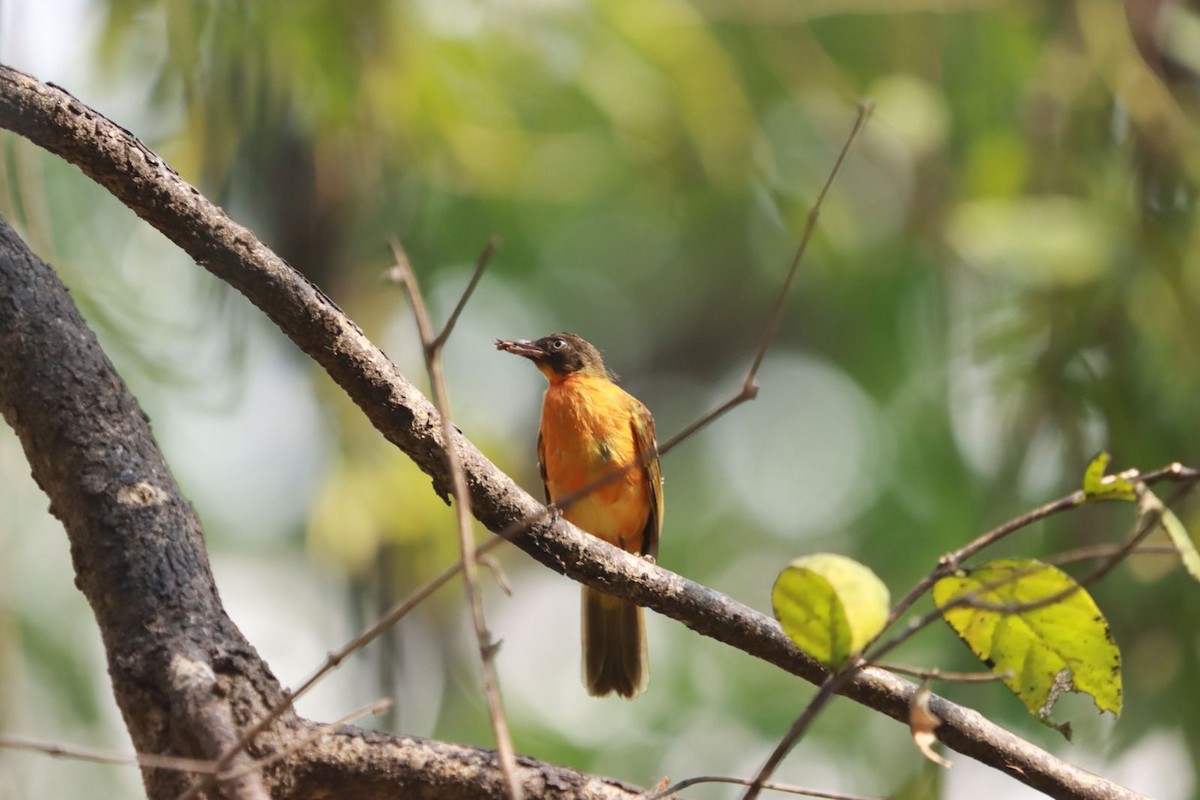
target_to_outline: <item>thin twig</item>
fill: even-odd
[[[368,714],[378,713],[392,702],[386,698],[352,712],[335,722],[318,727],[308,735],[292,743],[286,748],[266,759],[254,763],[229,774],[219,774],[217,763],[213,761],[154,754],[122,754],[95,748],[54,743],[0,733],[0,748],[42,753],[51,757],[105,764],[169,770],[215,776],[221,780],[233,780],[284,758],[332,730]]]
[[[446,322],[441,332],[425,347],[429,350],[440,351],[454,328],[460,315],[483,275],[500,243],[499,237],[493,235],[488,241],[477,260],[475,270],[471,278]],[[392,247],[395,251],[395,242]]]
[[[935,567],[915,585],[891,610],[885,628],[893,623],[911,607],[939,579],[957,570],[963,562],[983,549],[1016,532],[1047,517],[1073,509],[1087,501],[1085,494],[1079,489],[1006,522],[986,532],[962,547],[941,557]],[[1200,470],[1183,466],[1177,461],[1166,467],[1140,475],[1137,480],[1147,485],[1163,481],[1171,481],[1184,484],[1200,481]]]
[[[643,800],[662,800],[692,786],[705,783],[718,783],[747,786],[752,783],[749,779],[721,776],[696,776],[682,780],[648,796]],[[786,784],[772,783],[764,783],[761,788],[773,791],[828,800],[882,800],[882,798],[816,790]]]
[[[735,407],[756,397],[759,389],[755,379],[778,329],[787,296],[813,234],[825,200],[848,154],[874,107],[873,101],[868,99],[859,104],[857,116],[809,213],[800,240],[761,335],[752,361],[739,392],[717,408],[686,427],[659,448],[659,455],[664,454]]]
[[[1023,570],[992,584],[987,584],[974,591],[968,592],[938,609],[939,617],[947,610],[958,607],[989,611],[1002,614],[1024,614],[1060,603],[1079,591],[1101,580],[1137,549],[1138,545],[1158,526],[1162,517],[1162,509],[1156,509],[1147,512],[1139,521],[1138,528],[1125,544],[1120,546],[1093,571],[1065,588],[1039,599],[1016,603],[992,603],[981,599],[978,595],[980,591],[992,591],[1000,586],[1013,583],[1021,579]]]
[[[1011,676],[1011,672],[1005,671],[1000,673],[990,672],[963,672],[945,671],[938,668],[917,668],[874,660],[864,665],[925,680],[939,680],[968,683],[977,682],[991,682],[1005,679]]]
[[[96,748],[47,742],[8,734],[0,734],[0,749],[22,750],[41,753],[52,757],[114,765],[131,766],[211,774],[217,770],[214,762],[210,761],[155,754],[123,754]]]
[[[856,666],[829,674],[819,687],[817,692],[777,745],[752,781],[748,782],[748,788],[743,796],[743,800],[754,800],[765,786],[768,779],[794,745],[804,734],[819,713],[838,691],[855,677],[859,670]]]
[[[744,383],[744,389],[756,391],[755,378],[780,322],[786,297],[813,234],[826,197],[843,164],[848,153],[874,108],[874,100],[866,99],[859,103],[858,113],[852,128],[845,140],[827,177],[807,217],[805,227],[788,272],[769,317],[762,340]]]
[[[656,457],[661,457],[729,411],[756,396],[759,389],[756,383],[757,373],[774,338],[788,290],[797,272],[809,242],[812,238],[822,205],[849,151],[874,107],[873,102],[867,99],[861,103],[854,123],[844,142],[809,214],[800,241],[789,265],[789,269],[757,345],[755,353],[740,391],[713,410],[687,426],[655,449],[642,453],[639,459],[613,469],[577,490],[510,526],[498,534],[501,538],[511,539],[548,516],[563,511],[574,503],[601,487],[619,479],[629,470],[643,466]]]
[[[968,558],[984,548],[1009,535],[1047,517],[1072,509],[1085,502],[1085,495],[1080,489],[1059,499],[1052,501],[1006,522],[981,535],[962,547],[941,557],[934,569],[920,579],[891,610],[884,629],[893,624],[902,615],[941,578],[952,573]]]
[[[523,800],[523,791],[517,776],[517,764],[501,696],[494,660],[497,647],[487,627],[478,590],[476,551],[472,530],[469,494],[465,475],[456,443],[456,433],[451,420],[448,397],[441,362],[441,342],[451,329],[449,322],[440,336],[435,337],[414,270],[397,240],[391,239],[391,245],[401,282],[408,293],[424,348],[427,371],[430,377],[434,403],[439,413],[446,456],[451,479],[462,560],[463,583],[480,655],[482,682],[502,772],[506,781],[510,800]],[[492,248],[491,243],[481,256],[474,276],[465,293],[469,294],[486,267]],[[465,297],[456,310],[461,310]]]
[[[1046,563],[1057,565],[1064,565],[1109,558],[1116,552],[1120,551],[1123,545],[1106,544],[1098,544],[1074,549],[1046,559]],[[1153,555],[1179,556],[1179,551],[1172,545],[1144,545],[1136,548],[1129,552],[1128,556]]]

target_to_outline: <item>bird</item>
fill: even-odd
[[[614,375],[605,367],[599,350],[575,333],[559,332],[534,340],[495,340],[496,349],[530,359],[549,382],[543,398],[538,444],[538,460],[547,502],[555,503],[615,473],[620,475],[566,504],[561,515],[575,526],[611,544],[656,561],[663,518],[662,476],[652,416],[646,406],[617,385]],[[582,668],[584,684],[590,695],[600,697],[613,693],[631,700],[647,688],[649,673],[643,609],[632,602],[586,586],[582,586]]]

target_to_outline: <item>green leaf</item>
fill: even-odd
[[[946,621],[981,660],[1003,679],[1031,713],[1069,738],[1070,725],[1055,725],[1050,718],[1051,708],[1064,690],[1090,694],[1099,710],[1119,715],[1122,701],[1120,654],[1106,620],[1090,595],[1065,572],[1032,559],[1000,559],[938,581],[933,588],[933,599]],[[1073,588],[1073,592],[1047,606],[1035,605]],[[947,608],[968,595],[971,603]]]
[[[1082,487],[1087,499],[1091,501],[1122,501],[1131,502],[1137,500],[1137,493],[1133,484],[1119,475],[1105,475],[1105,471],[1111,459],[1109,452],[1101,451],[1093,459],[1086,468]]]
[[[773,609],[785,632],[803,651],[822,663],[833,668],[842,666],[881,631],[889,613],[889,594],[886,586],[869,568],[849,558],[834,554],[815,554],[797,559],[780,573],[772,589]]]
[[[1141,499],[1141,510],[1143,514],[1154,513],[1160,515],[1160,522],[1171,542],[1178,552],[1186,570],[1194,579],[1200,580],[1200,553],[1180,520],[1158,497],[1148,490],[1145,490]]]

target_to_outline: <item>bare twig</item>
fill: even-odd
[[[756,397],[759,389],[755,379],[778,329],[787,295],[812,237],[825,199],[844,162],[847,155],[873,109],[875,103],[868,99],[860,103],[857,116],[807,217],[805,226],[798,245],[760,337],[756,351],[739,392],[715,409],[691,424],[659,447],[659,454],[664,455],[673,448],[735,407]]]
[[[278,752],[265,759],[254,762],[227,774],[221,774],[216,761],[192,759],[154,754],[121,754],[102,749],[48,742],[0,733],[0,748],[38,752],[52,757],[122,766],[162,769],[212,776],[220,780],[235,780],[294,754],[333,730],[369,714],[377,714],[392,704],[390,700],[382,699],[354,711],[334,722],[316,727]]]
[[[1046,563],[1057,565],[1064,565],[1109,558],[1122,549],[1124,545],[1110,544],[1098,544],[1074,549],[1046,559]],[[1179,551],[1171,545],[1144,545],[1136,548],[1129,552],[1128,556],[1153,555],[1162,556],[1162,555],[1178,557]]]
[[[487,268],[491,259],[499,245],[499,238],[493,235],[488,241],[477,260],[475,270],[455,307],[448,318],[441,332],[429,343],[425,345],[427,350],[440,351],[453,330],[460,315]],[[393,251],[397,246],[393,241]]]
[[[1009,535],[1047,517],[1075,508],[1085,502],[1085,495],[1080,489],[1063,497],[1048,503],[1010,520],[983,534],[962,547],[941,557],[934,569],[919,580],[892,609],[885,625],[885,629],[897,620],[941,578],[952,573],[968,558],[984,548]]]
[[[707,783],[718,783],[747,786],[751,784],[751,780],[724,776],[696,776],[682,780],[648,796],[644,800],[662,800],[692,786]],[[764,783],[761,788],[782,793],[832,800],[883,800],[880,798],[834,792],[827,792],[779,783]]]
[[[794,745],[804,734],[819,713],[838,691],[852,680],[859,671],[859,667],[852,667],[829,674],[819,687],[816,693],[790,728],[781,739],[753,780],[747,783],[748,789],[743,795],[743,800],[754,800],[765,786],[768,779]]]
[[[1087,501],[1082,490],[1077,490],[1010,520],[986,532],[962,547],[942,556],[935,567],[915,585],[891,610],[885,628],[893,623],[941,578],[957,570],[963,562],[983,549],[1016,532],[1038,521],[1072,509]],[[1200,471],[1175,462],[1165,467],[1142,475],[1137,479],[1147,485],[1163,481],[1170,481],[1186,485],[1200,480]]]
[[[967,683],[978,682],[991,682],[1005,679],[1011,676],[1011,672],[1006,671],[999,673],[989,672],[963,672],[945,671],[938,668],[917,668],[874,660],[865,665],[892,672],[926,680],[938,680]]]
[[[154,754],[124,754],[96,748],[47,742],[8,734],[0,734],[0,748],[38,752],[52,757],[114,765],[133,766],[199,773],[213,773],[217,770],[214,761],[184,758]]]
[[[482,682],[500,763],[507,785],[510,800],[523,800],[523,791],[518,779],[515,754],[500,693],[499,682],[494,662],[497,646],[488,630],[478,590],[476,548],[473,536],[469,494],[465,474],[456,444],[456,432],[451,421],[448,396],[441,364],[441,345],[451,330],[451,326],[486,267],[495,244],[490,243],[481,256],[474,275],[454,313],[441,334],[434,335],[415,273],[398,241],[391,239],[391,245],[400,281],[408,293],[424,348],[426,365],[430,378],[435,406],[439,411],[442,433],[452,486],[461,553],[464,588],[479,649]]]

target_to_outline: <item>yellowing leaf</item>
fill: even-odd
[[[1122,698],[1120,656],[1107,622],[1090,595],[1065,572],[1032,559],[1000,559],[936,582],[932,596],[946,621],[981,660],[1003,679],[1031,713],[1069,737],[1069,725],[1057,726],[1050,719],[1050,712],[1059,695],[1066,690],[1090,694],[1099,710],[1120,714]],[[1048,605],[1039,604],[1072,589],[1065,597]]]
[[[797,559],[781,572],[772,589],[773,609],[785,632],[806,653],[827,666],[839,667],[860,651],[883,627],[889,612],[889,594],[887,588],[870,569],[849,558],[834,554],[815,554]]]
[[[1088,500],[1099,501],[1112,500],[1132,502],[1137,499],[1137,494],[1133,485],[1125,478],[1119,475],[1105,475],[1105,471],[1111,459],[1110,453],[1101,451],[1091,461],[1085,471],[1083,483],[1083,490]]]
[[[1200,580],[1200,553],[1180,520],[1158,497],[1147,489],[1142,496],[1140,505],[1143,514],[1154,513],[1160,515],[1160,521],[1172,544],[1179,553],[1186,571],[1196,580]]]

